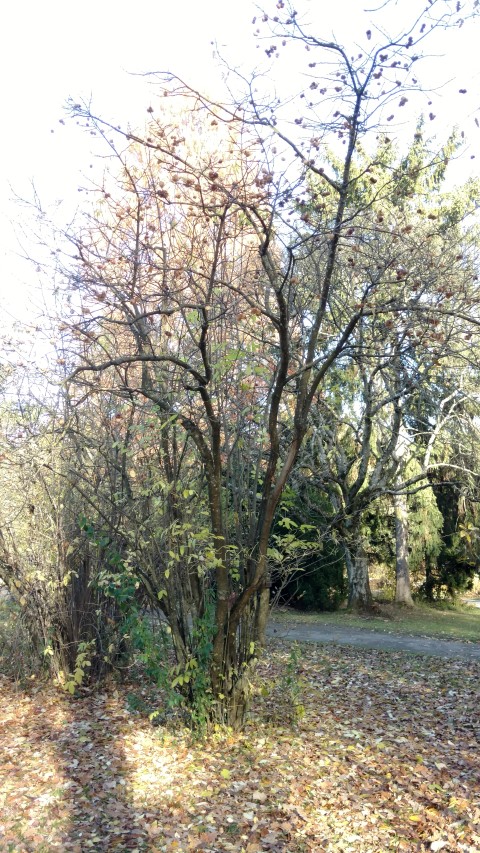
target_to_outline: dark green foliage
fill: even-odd
[[[189,722],[200,735],[205,733],[212,714],[213,697],[209,671],[215,630],[214,619],[214,599],[210,595],[207,600],[204,615],[192,623],[192,656],[174,665],[173,645],[169,628],[164,620],[158,618],[158,614],[137,612],[131,614],[129,620],[125,620],[123,627],[129,641],[129,645],[136,662],[141,668],[142,675],[162,690],[166,697],[166,710],[171,711],[178,708],[184,709]],[[151,721],[158,721],[160,713],[158,709],[150,714]],[[142,702],[135,695],[133,701]]]
[[[272,540],[280,550],[291,549],[292,559],[287,568],[283,566],[273,584],[281,603],[288,604],[303,610],[322,610],[333,611],[339,608],[347,594],[343,548],[334,540],[329,529],[333,513],[332,507],[327,495],[299,472],[294,487],[286,487],[281,505],[281,515],[275,524]],[[289,536],[294,536],[294,548],[288,544]]]
[[[347,586],[344,568],[344,561],[339,548],[333,542],[325,546],[322,553],[305,558],[302,562],[301,571],[297,572],[288,583],[282,593],[282,601],[302,610],[319,610],[332,611],[337,610],[345,599],[347,592]]]
[[[447,598],[454,598],[460,593],[472,588],[474,577],[478,573],[480,553],[478,531],[475,521],[476,505],[471,506],[459,493],[458,483],[445,481],[433,485],[433,491],[439,509],[443,517],[442,544],[437,559],[426,559],[425,581],[420,588],[419,593],[431,602]]]
[[[458,594],[472,589],[474,578],[478,570],[477,566],[453,556],[446,554],[441,556],[437,563],[432,563],[427,566],[426,579],[419,590],[420,595],[433,602],[447,598],[454,599]]]
[[[362,516],[362,533],[364,537],[369,564],[394,565],[395,557],[395,535],[393,507],[391,512],[389,500],[383,499],[374,502],[366,509]]]

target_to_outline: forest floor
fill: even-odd
[[[337,645],[297,644],[273,637],[258,668],[251,718],[242,734],[220,729],[204,741],[193,739],[181,716],[163,709],[163,696],[135,673],[130,684],[114,684],[72,699],[58,690],[33,679],[22,684],[0,675],[0,852],[35,853],[101,851],[237,853],[387,853],[443,850],[476,853],[480,850],[480,760],[478,718],[480,663]],[[148,715],[158,708],[162,712],[153,725]]]

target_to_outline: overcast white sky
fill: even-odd
[[[16,315],[26,311],[21,297],[28,281],[33,281],[33,270],[14,256],[18,250],[11,221],[21,220],[24,214],[14,201],[14,194],[24,197],[31,195],[30,185],[33,180],[45,207],[59,199],[67,210],[77,203],[80,173],[89,171],[88,137],[75,128],[59,124],[67,98],[93,97],[97,112],[122,122],[143,123],[151,89],[145,79],[128,73],[170,69],[202,88],[212,87],[218,76],[211,41],[216,40],[231,64],[250,67],[261,59],[264,47],[256,48],[251,21],[259,7],[251,0],[143,0],[125,3],[120,0],[85,0],[75,4],[66,0],[27,0],[8,4],[2,13],[3,42],[0,57],[3,131],[0,153],[0,299]],[[435,54],[426,70],[427,83],[451,81],[436,96],[437,129],[443,138],[450,124],[460,123],[467,133],[469,144],[463,175],[477,169],[477,162],[470,159],[477,151],[480,132],[474,121],[480,116],[480,30],[479,23],[435,40]],[[362,9],[382,5],[381,0],[298,0],[297,11],[307,14],[328,37],[333,31],[339,42],[362,43],[372,15]],[[390,0],[382,22],[394,31],[396,22],[424,5],[425,0]],[[261,6],[274,15],[275,0],[266,0]],[[468,96],[458,97],[458,88],[468,88]]]

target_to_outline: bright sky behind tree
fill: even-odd
[[[13,197],[32,198],[32,181],[45,209],[59,200],[66,220],[83,197],[77,192],[91,161],[89,136],[70,123],[60,124],[67,98],[92,98],[96,112],[121,124],[142,125],[153,93],[151,84],[142,74],[149,71],[172,70],[197,87],[219,92],[221,76],[212,41],[231,66],[251,69],[265,61],[265,43],[254,42],[252,20],[262,6],[269,14],[275,14],[275,0],[256,5],[252,0],[177,0],[171,4],[160,0],[138,0],[134,5],[106,0],[85,0],[79,6],[59,0],[42,3],[26,0],[21,4],[8,4],[3,17],[4,40],[0,60],[4,88],[2,102],[4,129],[0,162],[0,255],[2,266],[1,301],[13,315],[20,316],[26,312],[25,294],[28,283],[34,283],[34,269],[14,254],[19,251],[13,222],[21,222],[26,213]],[[441,142],[456,123],[466,132],[467,147],[457,179],[478,173],[477,160],[472,160],[480,139],[480,131],[475,121],[480,117],[480,62],[477,21],[458,30],[437,34],[427,49],[436,52],[419,74],[426,87],[445,86],[432,95],[438,137]],[[310,30],[350,46],[366,44],[365,35],[373,20],[392,34],[424,7],[421,0],[339,0],[334,4],[315,0],[297,0],[298,14],[315,23]],[[288,83],[289,65],[280,61],[270,71],[280,93]],[[375,18],[369,10],[384,6]],[[467,88],[467,95],[459,95],[459,88]],[[35,255],[33,246],[25,247]]]

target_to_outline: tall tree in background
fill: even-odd
[[[339,241],[332,299],[336,323],[368,294],[372,310],[365,313],[313,405],[310,437],[302,454],[302,465],[309,467],[319,490],[329,490],[336,514],[332,520],[345,546],[350,605],[368,607],[371,603],[365,548],[362,544],[362,518],[367,508],[382,495],[393,494],[397,518],[397,602],[412,604],[409,588],[406,504],[408,485],[405,464],[412,456],[420,461],[415,486],[428,485],[429,467],[434,464],[432,445],[442,439],[442,432],[449,423],[458,401],[445,389],[444,396],[428,394],[438,370],[450,376],[449,383],[458,382],[458,372],[468,368],[471,352],[469,323],[464,318],[474,318],[478,296],[475,268],[477,257],[477,233],[471,222],[476,189],[473,183],[448,195],[443,190],[446,165],[456,146],[452,138],[436,157],[429,152],[419,124],[408,153],[400,158],[389,140],[382,138],[376,149],[374,163],[359,150],[352,172],[350,204],[358,210],[355,225],[347,229]],[[315,223],[321,184],[313,180],[310,203],[304,202],[305,216]],[[408,413],[426,396],[430,401],[429,418],[415,424]],[[390,315],[387,292],[403,294]],[[376,208],[377,194],[382,198],[381,207]]]

